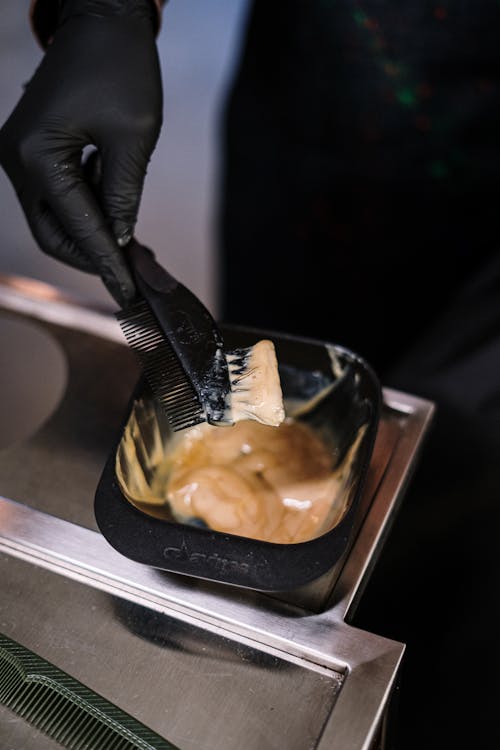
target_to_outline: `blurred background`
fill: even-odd
[[[155,250],[161,262],[200,297],[216,313],[216,259],[213,225],[216,211],[219,158],[218,150],[220,110],[231,76],[247,9],[247,0],[171,0],[164,14],[163,26],[158,40],[164,87],[164,126],[147,175],[136,235]],[[92,302],[108,305],[114,304],[99,280],[62,264],[40,252],[32,237],[12,187],[4,172],[0,169],[0,220],[2,239],[0,258],[0,273],[16,274],[43,280],[84,296]],[[28,2],[3,3],[0,33],[0,121],[5,121],[21,95],[23,83],[29,80],[43,53],[31,32],[28,16]]]
[[[432,399],[439,407],[432,437],[366,593],[355,625],[407,643],[394,750],[500,746],[497,701],[500,663],[498,606],[500,503],[500,254],[498,250],[498,190],[500,131],[500,67],[498,63],[499,0],[368,2],[229,0],[169,0],[159,40],[165,95],[165,123],[146,181],[136,234],[154,249],[163,264],[225,320],[327,339],[356,351],[373,365],[383,384]],[[113,306],[100,282],[43,255],[35,246],[8,179],[0,172],[1,273],[14,273],[48,281],[97,303]],[[0,119],[6,119],[42,54],[29,29],[27,4],[12,1],[2,7],[0,86]]]

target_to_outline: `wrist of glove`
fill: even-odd
[[[159,32],[161,17],[161,8],[164,0],[32,0],[31,15],[33,30],[42,47],[46,49],[59,25],[73,15],[118,16],[129,16],[135,18],[150,18],[155,34]]]
[[[149,19],[154,29],[157,23],[158,17],[156,7],[153,0],[63,0],[61,6],[59,17],[60,23],[63,23],[70,18],[79,15],[91,15],[101,17],[128,17],[138,19]]]

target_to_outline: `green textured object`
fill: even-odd
[[[163,739],[136,720],[68,675],[10,639],[0,634],[0,703],[33,725],[69,750],[178,750],[175,746]]]

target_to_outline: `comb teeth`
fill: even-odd
[[[0,704],[30,723],[64,747],[73,750],[178,750],[175,746],[163,739],[136,720],[68,675],[15,642],[0,634]]]
[[[172,430],[177,431],[190,427],[205,421],[205,411],[172,346],[161,330],[150,308],[145,301],[137,304],[123,311],[118,312],[116,316],[129,347],[137,354],[146,377],[156,399],[164,411]]]

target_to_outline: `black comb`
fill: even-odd
[[[73,750],[178,750],[175,746],[163,739],[144,725],[79,682],[16,642],[0,634],[0,704],[24,719],[65,748]]]
[[[206,421],[212,424],[232,423],[227,416],[227,401],[231,388],[228,366],[224,352],[222,335],[209,312],[196,296],[158,264],[151,250],[132,240],[126,251],[138,292],[137,302],[116,315],[130,348],[136,352],[153,393],[166,415],[172,430],[177,431]]]

